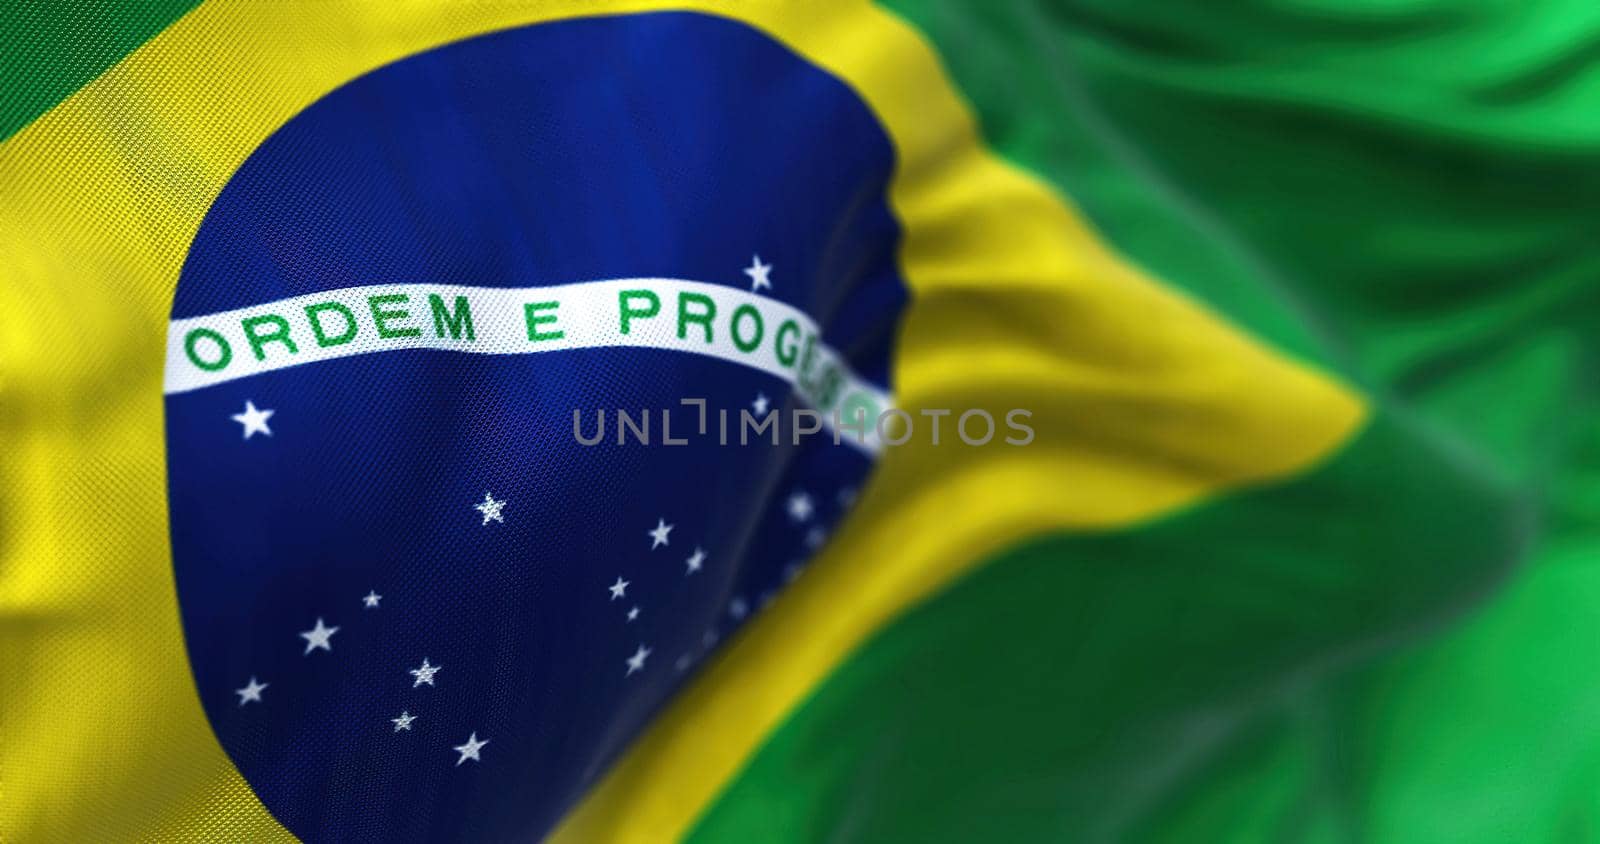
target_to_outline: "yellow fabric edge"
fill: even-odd
[[[890,449],[853,516],[823,556],[690,686],[564,822],[556,837],[577,840],[659,840],[681,835],[774,726],[854,648],[896,615],[1003,547],[1038,531],[1124,526],[1232,487],[1299,471],[1357,431],[1367,410],[1350,390],[1265,348],[1112,256],[1072,209],[1040,181],[1003,163],[982,147],[971,119],[925,42],[898,19],[865,3],[733,2],[548,2],[533,4],[237,4],[200,7],[0,147],[0,252],[16,282],[0,286],[0,404],[11,453],[0,465],[4,512],[13,534],[0,564],[4,657],[21,681],[0,692],[0,720],[10,734],[51,738],[0,744],[0,836],[31,840],[287,838],[221,751],[200,708],[187,667],[168,552],[161,384],[165,326],[180,265],[203,214],[231,174],[271,131],[339,84],[406,55],[486,31],[563,17],[671,8],[701,10],[747,21],[850,84],[883,122],[899,157],[890,199],[906,230],[901,264],[913,297],[896,357],[896,394],[905,408],[1031,408],[1038,441],[1020,449],[942,447]]]

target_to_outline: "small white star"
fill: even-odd
[[[836,500],[840,507],[847,509],[851,507],[856,499],[858,491],[854,488],[841,488],[837,494]]]
[[[257,409],[251,400],[247,400],[244,412],[232,415],[232,419],[243,426],[243,438],[247,440],[258,432],[269,436],[273,435],[267,421],[276,411],[271,409]]]
[[[700,548],[696,547],[694,554],[685,560],[686,568],[686,576],[700,571],[707,556],[705,552]]]
[[[688,669],[692,663],[692,658],[690,654],[684,653],[674,662],[674,671],[681,673]]]
[[[486,740],[478,740],[474,730],[463,745],[456,746],[451,748],[461,754],[456,763],[457,767],[469,759],[475,761],[481,761],[479,754],[480,750],[490,742]]]
[[[410,715],[408,711],[403,711],[399,717],[390,719],[394,725],[394,732],[405,731],[410,731],[412,722],[416,719],[416,716]]]
[[[626,588],[630,585],[630,581],[625,580],[619,575],[616,582],[608,587],[612,601],[625,596]]]
[[[239,706],[243,706],[250,702],[262,702],[261,692],[271,684],[257,681],[256,677],[252,676],[245,687],[235,690],[235,694],[239,695],[240,699]]]
[[[751,266],[742,271],[751,278],[751,292],[756,292],[764,288],[771,289],[772,285],[769,279],[769,275],[772,269],[772,265],[762,263],[758,255],[753,255]]]
[[[742,619],[748,614],[748,603],[741,597],[735,597],[730,603],[728,610],[730,615],[736,620]]]
[[[826,530],[819,526],[813,526],[807,533],[804,540],[807,547],[814,550],[821,547],[826,542],[827,536]]]
[[[319,649],[331,652],[331,636],[340,630],[339,626],[327,627],[324,623],[323,619],[318,617],[313,629],[298,634],[308,641],[303,655],[308,655],[314,650]]]
[[[625,661],[628,667],[625,676],[629,676],[643,669],[646,660],[652,652],[652,650],[640,644],[634,654]]]
[[[634,606],[627,612],[626,617],[627,622],[632,622],[640,615],[640,607]]]
[[[796,492],[789,497],[787,504],[788,514],[793,521],[800,522],[808,520],[814,512],[814,507],[811,497],[803,492]]]
[[[487,525],[491,520],[496,522],[505,523],[501,512],[507,502],[503,500],[496,501],[490,493],[486,491],[484,501],[474,506],[483,516],[482,525]]]
[[[758,393],[758,395],[752,403],[754,415],[759,418],[764,417],[769,413],[770,400],[762,393]]]
[[[702,640],[702,646],[706,648],[712,647],[718,640],[718,636],[715,630],[709,629],[703,633]]]
[[[425,657],[422,664],[419,668],[409,670],[409,673],[415,678],[413,688],[415,688],[423,684],[434,686],[434,675],[443,667],[431,665],[427,657]]]
[[[653,550],[660,546],[669,544],[668,536],[675,526],[670,524],[665,523],[664,519],[658,519],[658,525],[647,533],[652,539],[651,549]]]
[[[362,598],[363,603],[366,608],[379,608],[379,603],[383,596],[376,593],[375,590],[369,590],[368,594]]]

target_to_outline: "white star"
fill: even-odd
[[[252,676],[245,687],[235,690],[235,694],[239,695],[240,699],[239,706],[243,706],[250,702],[262,702],[261,692],[271,684],[258,682],[255,676]]]
[[[487,525],[491,520],[496,522],[505,523],[501,511],[507,502],[503,500],[498,501],[494,499],[490,493],[486,491],[484,501],[473,507],[484,515],[481,525]]]
[[[658,519],[658,525],[652,530],[646,532],[652,539],[651,549],[653,550],[657,547],[669,544],[668,536],[675,525],[665,523],[664,519]]]
[[[826,542],[827,534],[825,530],[819,526],[813,526],[807,533],[804,540],[808,548],[813,549],[819,548]]]
[[[616,582],[608,588],[611,595],[611,601],[625,596],[625,591],[631,582],[625,580],[619,575]]]
[[[625,661],[628,667],[625,676],[629,676],[634,673],[643,669],[646,660],[652,652],[652,650],[640,644],[634,654]]]
[[[479,751],[488,744],[488,740],[478,740],[474,730],[463,745],[456,746],[451,748],[461,754],[456,763],[457,767],[469,759],[475,761],[481,761]]]
[[[394,732],[405,731],[410,731],[412,722],[417,718],[409,714],[408,711],[403,711],[398,718],[389,719],[395,725]]]
[[[808,520],[813,513],[814,507],[811,497],[803,492],[796,492],[789,497],[787,504],[788,514],[793,521],[800,522]]]
[[[316,621],[314,628],[309,631],[301,632],[299,635],[308,641],[303,655],[308,655],[314,650],[319,649],[331,652],[331,636],[339,631],[339,626],[329,627],[325,626],[323,619],[319,617]]]
[[[772,264],[763,264],[758,255],[753,255],[751,266],[742,271],[751,278],[751,289],[753,293],[764,288],[771,289],[772,285],[769,279],[769,274],[772,269]]]
[[[269,409],[257,409],[251,400],[247,400],[244,412],[232,415],[232,419],[243,426],[243,438],[247,440],[256,433],[261,433],[271,437],[272,433],[267,421],[276,411]]]
[[[630,609],[626,615],[627,622],[632,622],[639,616],[640,612],[639,607],[635,606]]]
[[[755,416],[759,418],[764,417],[768,414],[770,402],[768,398],[762,393],[758,393],[756,399],[752,402],[752,406]]]
[[[736,620],[744,618],[748,612],[748,603],[741,597],[735,597],[730,603],[728,611],[731,616]]]
[[[857,491],[853,488],[842,488],[837,495],[837,501],[840,507],[848,509],[853,505],[857,495]]]
[[[409,673],[415,678],[413,688],[415,688],[423,684],[434,686],[434,676],[443,666],[438,666],[430,665],[428,658],[425,657],[422,664],[419,668],[409,670]]]
[[[705,552],[700,548],[696,547],[694,554],[685,560],[686,568],[686,576],[694,573],[700,571],[707,556]]]
[[[692,658],[690,654],[684,653],[674,662],[674,670],[680,673],[688,669],[692,663]]]
[[[366,608],[378,608],[382,596],[376,593],[375,590],[369,590],[368,594],[362,598],[363,603]]]

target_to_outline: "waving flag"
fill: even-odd
[[[0,101],[0,344],[1,494],[0,838],[7,840],[1255,840],[1501,841],[1593,838],[1600,735],[1593,671],[1596,269],[1600,78],[1589,58],[1600,18],[1587,4],[1261,4],[1231,9],[1097,2],[552,2],[483,4],[154,3],[92,13],[20,6],[6,13]]]

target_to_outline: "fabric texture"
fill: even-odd
[[[1030,840],[1565,841],[1596,839],[1600,687],[1595,681],[1600,449],[1595,383],[1600,176],[1600,7],[1582,0],[1256,1],[1231,7],[1088,1],[564,2],[517,4],[12,4],[0,18],[0,421],[0,623],[11,680],[1,690],[0,837],[7,840],[436,839],[911,841]],[[379,343],[386,330],[375,284],[449,284],[511,292],[662,277],[731,310],[793,307],[857,381],[905,411],[1030,408],[1036,437],[1026,448],[906,447],[665,455],[481,458],[583,398],[662,403],[697,386],[719,406],[820,404],[801,376],[673,350],[701,330],[670,300],[657,346],[458,356],[463,305],[396,318],[431,345],[311,362],[174,394],[169,322],[330,298]],[[646,524],[607,524],[610,496],[686,505],[666,553]],[[299,355],[283,338],[265,344],[232,316],[233,355]],[[647,605],[639,623],[606,597],[613,574]],[[285,335],[308,348],[328,338],[281,307]],[[424,655],[443,663],[438,710],[414,668]],[[428,460],[364,461],[359,450],[380,441]],[[394,544],[357,544],[360,524],[384,524]],[[399,616],[432,599],[455,614]],[[639,482],[652,466],[685,490]],[[477,460],[485,472],[467,479],[442,471]],[[399,558],[437,538],[411,569]]]

